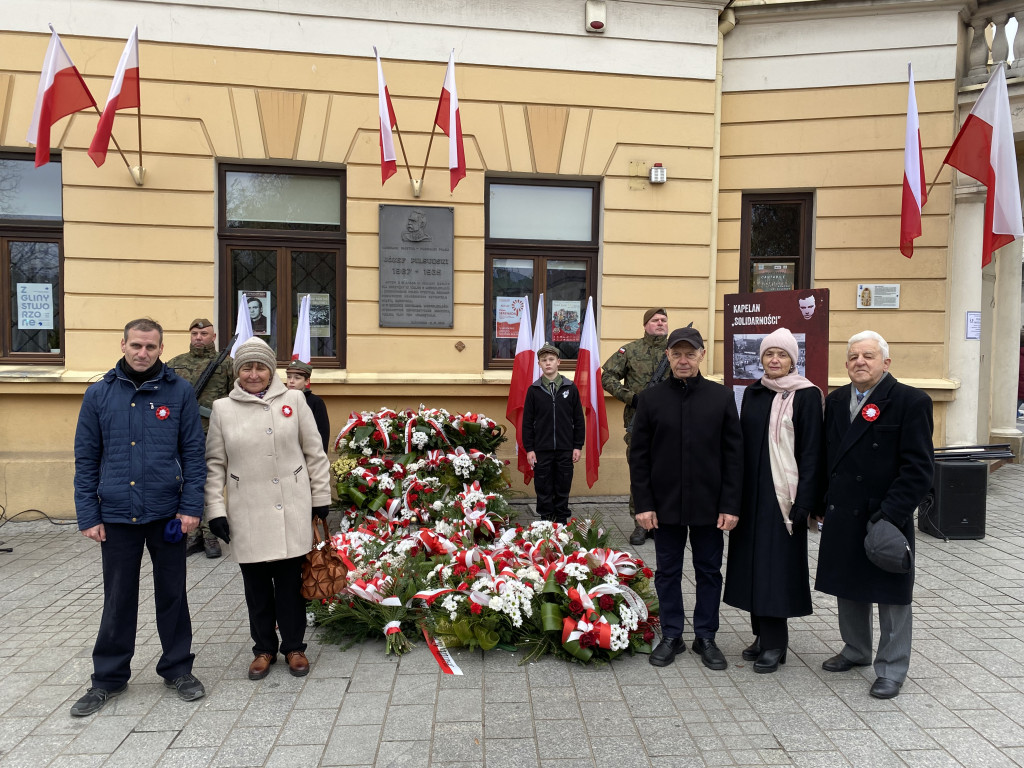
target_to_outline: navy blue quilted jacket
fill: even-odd
[[[137,388],[116,366],[86,390],[79,417],[75,440],[75,502],[78,525],[81,531],[103,523],[145,523],[181,514],[202,517],[206,476],[205,443],[196,399],[192,385],[164,365],[160,373]]]

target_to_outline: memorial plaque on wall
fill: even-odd
[[[384,327],[422,327],[453,328],[453,240],[453,207],[381,205],[379,220],[379,326]]]

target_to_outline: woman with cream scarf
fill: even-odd
[[[760,344],[760,357],[765,375],[745,390],[740,414],[744,445],[744,477],[740,522],[730,534],[724,602],[750,613],[755,642],[743,652],[743,658],[754,663],[755,673],[770,673],[786,662],[788,643],[788,618],[812,613],[807,557],[808,519],[820,515],[825,481],[823,426],[823,393],[797,371],[798,343],[790,331],[782,327],[765,337]]]

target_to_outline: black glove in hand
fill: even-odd
[[[212,533],[218,538],[226,543],[230,543],[230,529],[228,521],[226,517],[218,517],[209,520],[208,525]]]
[[[326,520],[330,509],[329,505],[322,506],[316,506],[312,507],[312,518],[314,519],[318,518],[322,520]]]
[[[809,516],[809,510],[805,508],[795,506],[791,508],[789,515],[790,520],[794,529],[802,525],[805,525]]]

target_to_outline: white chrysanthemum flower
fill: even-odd
[[[421,449],[429,442],[429,435],[424,432],[414,431],[411,437],[413,445],[416,449]]]
[[[365,456],[372,456],[373,452],[369,447],[367,447],[362,449],[362,454]]]
[[[618,580],[617,576],[613,573],[608,573],[603,577],[603,581],[607,584],[612,585],[618,585]]]
[[[315,614],[311,612],[306,612],[306,623],[309,628],[315,626]]]
[[[384,460],[378,457],[374,457],[369,460],[368,464],[371,465],[380,467],[384,466]]]
[[[440,512],[444,507],[443,503],[439,500],[433,502],[431,506],[434,511]]]
[[[453,526],[452,526],[442,519],[435,522],[434,525],[434,529],[436,533],[447,538],[451,536],[454,530]]]
[[[394,489],[395,485],[394,479],[389,475],[383,474],[378,476],[378,485],[381,489],[386,490],[390,490]]]
[[[493,610],[501,613],[504,607],[504,602],[501,596],[495,596],[490,599],[488,607]]]

